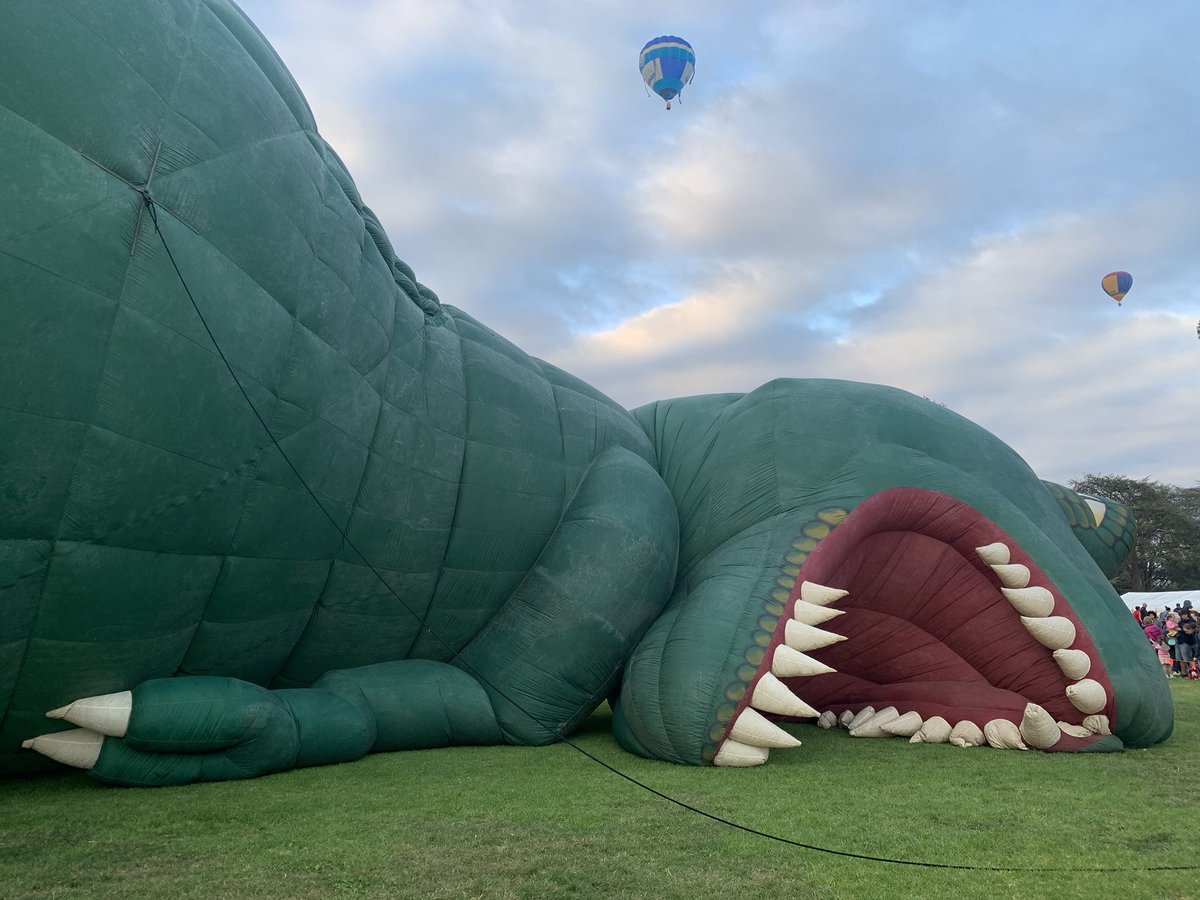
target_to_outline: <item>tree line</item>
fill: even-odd
[[[1200,589],[1200,487],[1183,488],[1145,478],[1137,480],[1122,476],[1089,474],[1069,484],[1076,492],[1110,498],[1124,504],[1133,514],[1138,529],[1133,549],[1111,582],[1119,594],[1131,591],[1167,591]]]

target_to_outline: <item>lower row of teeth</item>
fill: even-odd
[[[977,556],[995,572],[1003,593],[1032,637],[1049,651],[1062,673],[1073,681],[1064,692],[1074,707],[1086,715],[1081,725],[1058,721],[1040,705],[1028,703],[1020,723],[998,717],[981,726],[967,719],[953,724],[938,715],[924,720],[917,711],[900,712],[895,706],[876,711],[871,705],[855,711],[820,713],[791,692],[779,678],[822,675],[836,670],[804,654],[846,638],[815,627],[843,613],[829,605],[848,595],[846,591],[804,581],[791,618],[785,625],[785,640],[776,649],[769,672],[762,676],[748,706],[739,714],[713,761],[714,765],[745,767],[766,763],[770,749],[800,746],[800,741],[762,715],[761,711],[797,718],[816,718],[821,727],[845,726],[854,737],[904,736],[914,743],[949,743],[960,747],[989,746],[1005,749],[1051,749],[1064,734],[1081,737],[1110,733],[1108,716],[1100,714],[1107,705],[1107,694],[1102,684],[1087,677],[1092,661],[1085,651],[1071,648],[1077,635],[1073,621],[1053,614],[1054,596],[1045,586],[1030,586],[1031,571],[1024,565],[1010,563],[1010,549],[1000,541],[976,549]]]
[[[821,727],[830,728],[839,725],[846,728],[853,737],[907,737],[911,743],[949,743],[960,747],[989,746],[1001,749],[1051,749],[1064,734],[1080,737],[1111,734],[1107,715],[1088,715],[1080,725],[1054,720],[1050,713],[1036,703],[1026,705],[1020,725],[1003,718],[992,719],[981,728],[974,721],[964,720],[952,725],[940,715],[923,720],[915,710],[902,714],[893,706],[878,711],[869,705],[856,713],[847,710],[839,717],[832,711],[823,712],[816,723]]]

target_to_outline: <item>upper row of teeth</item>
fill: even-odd
[[[794,694],[779,678],[819,675],[836,671],[805,653],[842,641],[846,637],[815,627],[845,612],[828,606],[847,595],[847,591],[804,581],[791,618],[785,625],[784,642],[776,647],[769,671],[759,679],[747,706],[741,711],[714,758],[714,766],[751,766],[766,763],[770,749],[800,746],[799,740],[764,717],[763,712],[798,718],[818,717],[822,714]],[[1075,708],[1098,723],[1109,699],[1102,684],[1087,677],[1093,663],[1085,651],[1071,648],[1076,638],[1075,624],[1066,617],[1053,615],[1054,595],[1044,586],[1030,585],[1031,571],[1026,565],[1011,562],[1011,551],[1005,543],[996,542],[975,549],[980,559],[994,571],[1001,584],[1001,591],[1034,639],[1052,652],[1053,660],[1071,682],[1064,693]],[[997,746],[1023,746],[1021,737],[1040,750],[1056,745],[1063,732],[1079,735],[1104,732],[1057,721],[1039,705],[1028,704],[1021,726],[1003,719],[987,723]],[[972,726],[984,742],[984,729],[965,721],[956,727]],[[894,710],[907,727],[917,713],[911,712],[902,717]]]

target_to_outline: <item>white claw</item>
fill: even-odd
[[[1021,616],[1021,621],[1036,641],[1048,649],[1055,650],[1068,648],[1074,642],[1076,635],[1076,630],[1072,621],[1064,617],[1055,616],[1040,618]]]
[[[1083,721],[1083,726],[1088,729],[1090,733],[1100,735],[1107,735],[1111,734],[1110,724],[1108,716],[1104,715],[1087,715]]]
[[[794,620],[812,626],[819,625],[836,617],[845,614],[845,611],[829,607],[824,607],[801,600],[796,600],[793,615]]]
[[[82,698],[64,706],[47,712],[46,716],[53,719],[61,719],[102,734],[114,737],[123,737],[126,733],[131,713],[132,703],[132,695],[131,690]]]
[[[1091,663],[1090,658],[1085,651],[1074,649],[1058,649],[1053,652],[1053,658],[1060,669],[1067,678],[1074,680],[1078,680],[1086,677],[1090,670]]]
[[[1077,725],[1059,720],[1057,724],[1061,731],[1066,734],[1080,738],[1084,738],[1092,736],[1092,732],[1084,725]]]
[[[815,718],[819,716],[819,712],[796,696],[790,689],[768,671],[759,680],[751,697],[750,704],[756,709],[781,715],[800,718],[810,717]]]
[[[990,566],[997,575],[1003,586],[1011,588],[1024,588],[1029,584],[1030,576],[1030,570],[1022,564],[1003,564]]]
[[[981,746],[985,743],[984,733],[975,723],[968,720],[964,720],[957,723],[950,732],[949,743],[959,747],[966,748]]]
[[[1100,683],[1092,679],[1083,679],[1073,684],[1067,686],[1065,693],[1071,703],[1081,712],[1088,714],[1100,713],[1107,704],[1107,698],[1106,691]]]
[[[820,629],[790,618],[785,624],[785,641],[788,646],[800,652],[806,652],[819,649],[846,640],[845,636]]]
[[[816,725],[824,729],[829,729],[835,726],[838,722],[838,717],[831,709],[821,713]]]
[[[722,744],[713,761],[713,766],[734,767],[749,767],[763,764],[768,761],[770,751],[766,748],[747,745],[727,738]]]
[[[1083,498],[1092,513],[1095,525],[1099,527],[1107,512],[1105,505],[1096,500],[1089,498]]]
[[[94,767],[99,755],[105,738],[103,734],[81,728],[38,736],[24,741],[21,746],[26,749],[31,749],[58,762],[78,768],[88,770]]]
[[[1029,745],[1038,749],[1046,750],[1057,744],[1061,737],[1061,732],[1057,723],[1047,711],[1037,704],[1029,703],[1025,708],[1022,720],[1019,729],[1021,735]]]
[[[800,600],[824,607],[846,596],[848,591],[829,587],[804,580],[801,586]]]
[[[846,710],[838,717],[838,722],[842,727],[849,728],[851,723],[856,716],[857,715],[850,710]]]
[[[793,748],[802,745],[799,740],[767,719],[752,708],[747,707],[739,714],[729,734],[730,739],[751,746],[770,748]]]
[[[1010,548],[1002,542],[995,542],[984,546],[976,548],[976,552],[983,562],[989,565],[1005,565],[1009,563],[1010,559]]]
[[[1009,749],[1028,750],[1027,746],[1022,739],[1018,726],[1009,720],[1005,719],[994,719],[985,724],[983,731],[984,738],[991,747],[1002,749]]]
[[[776,649],[772,660],[771,673],[778,677],[796,677],[809,676],[832,673],[836,670],[817,660],[793,649],[786,644],[780,644]]]
[[[1031,586],[1023,588],[1014,588],[1002,587],[1001,591],[1016,611],[1023,616],[1034,617],[1047,617],[1052,613],[1054,606],[1054,598],[1051,592],[1043,586]]]

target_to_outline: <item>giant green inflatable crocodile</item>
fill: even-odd
[[[904,734],[913,741],[1073,750],[1146,746],[1169,736],[1173,711],[1161,669],[1107,581],[1133,539],[1125,510],[1039,481],[1009,447],[954,413],[895,389],[828,380],[778,380],[752,392],[661,401],[630,413],[575,377],[528,355],[417,283],[318,131],[299,89],[263,37],[229,0],[10,0],[0,34],[0,773],[16,774],[67,762],[115,784],[164,784],[245,777],[398,749],[560,739],[609,698],[618,742],[637,754],[688,764],[755,765],[798,740],[777,722],[849,723],[855,735]]]

